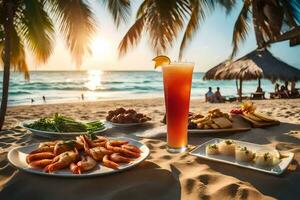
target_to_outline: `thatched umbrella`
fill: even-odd
[[[291,81],[300,81],[300,70],[296,68],[291,66],[275,57],[266,49],[260,50],[257,49],[235,61],[225,61],[207,71],[203,78],[205,80],[239,80],[240,84],[239,94],[240,100],[242,95],[242,80],[255,80],[263,78],[268,79],[275,83],[276,80]]]

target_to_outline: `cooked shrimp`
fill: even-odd
[[[51,152],[40,152],[42,153],[29,154],[26,158],[26,160],[28,164],[34,161],[38,160],[47,159],[51,159],[55,157],[55,155]]]
[[[119,147],[123,145],[128,144],[128,141],[112,140],[114,141],[110,141],[110,145],[113,146],[119,146]]]
[[[118,169],[119,165],[116,163],[110,160],[109,159],[109,155],[106,155],[104,156],[102,162],[103,160],[103,165],[109,168],[116,169]]]
[[[58,155],[64,152],[69,151],[73,149],[74,149],[74,145],[73,141],[69,141],[65,142],[61,141],[62,142],[59,142],[55,145],[54,150],[54,154],[57,155]]]
[[[137,153],[124,148],[120,148],[122,149],[121,152],[123,154],[127,156],[135,158],[139,158],[140,157],[140,153]]]
[[[77,164],[73,163],[70,166],[70,170],[75,174],[80,174],[84,171],[88,171],[94,168],[97,164],[97,163],[92,157],[88,156],[82,156],[81,161],[80,160]]]
[[[130,163],[131,161],[131,159],[123,156],[118,153],[114,153],[110,155],[110,160],[115,162],[118,163]]]
[[[121,147],[136,153],[142,153],[141,149],[133,145],[127,144],[123,145]]]
[[[82,141],[83,140],[85,152],[89,155],[95,160],[98,161],[102,161],[103,157],[108,154],[112,154],[114,152],[110,150],[109,150],[104,147],[100,146],[98,147],[90,148],[89,143],[86,137],[81,137]]]
[[[39,149],[34,150],[28,154],[34,154],[44,152],[53,152],[54,150],[54,146],[52,146],[44,145],[44,146],[37,148]]]
[[[50,173],[51,173],[57,170],[68,167],[69,165],[77,160],[78,156],[78,152],[76,148],[75,147],[74,151],[68,151],[61,154],[57,156],[53,159],[52,163],[45,167],[44,171]]]
[[[93,147],[103,146],[104,147],[106,143],[106,142],[108,139],[102,136],[98,136],[97,139],[93,140],[91,140],[85,135],[81,136],[80,135],[81,140],[85,140],[85,141],[89,146],[90,148]]]
[[[43,168],[52,163],[52,159],[43,159],[41,160],[37,160],[29,163],[30,166],[32,167],[39,168]]]
[[[109,150],[111,150],[116,153],[120,153],[125,155],[131,157],[137,158],[140,157],[140,154],[129,150],[125,148],[120,147],[112,146],[110,142],[108,141],[106,144],[106,148]]]

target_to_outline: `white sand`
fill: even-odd
[[[278,177],[232,166],[196,158],[187,154],[170,154],[165,151],[165,139],[158,140],[154,139],[141,139],[151,148],[151,155],[143,164],[132,170],[120,174],[96,179],[106,181],[106,189],[112,191],[108,195],[106,190],[92,187],[89,192],[90,199],[106,195],[107,199],[117,198],[122,188],[123,194],[122,199],[129,199],[131,194],[142,195],[144,199],[157,199],[159,195],[163,199],[210,199],[267,199],[271,198],[288,199],[297,199],[300,195],[299,185],[300,181],[300,173],[298,165],[300,161],[300,100],[262,100],[255,102],[257,109],[281,121],[281,125],[264,129],[253,129],[249,132],[221,135],[190,135],[189,142],[191,146],[200,144],[214,137],[219,137],[237,139],[272,146],[282,151],[295,152],[295,159],[284,174]],[[50,181],[48,177],[41,177],[20,173],[13,177],[15,170],[6,166],[5,152],[13,146],[27,144],[38,140],[31,137],[30,133],[16,125],[20,122],[27,119],[33,119],[48,116],[58,112],[77,119],[88,120],[103,119],[108,110],[118,107],[133,108],[150,116],[156,123],[157,127],[164,114],[164,106],[163,99],[146,99],[142,100],[129,100],[57,104],[50,105],[20,106],[9,108],[7,114],[5,128],[13,130],[17,132],[0,135],[0,154],[2,151],[2,162],[0,157],[0,197],[18,197],[18,193],[11,192],[15,189],[16,191],[26,183],[25,178],[31,178],[33,184],[37,184],[41,181]],[[208,109],[218,107],[224,112],[238,106],[238,103],[213,104],[205,103],[201,100],[191,100],[191,110],[206,113]],[[65,186],[65,193],[71,192],[78,188],[86,186],[97,181],[94,179],[90,181],[85,180],[79,185]],[[37,186],[36,190],[39,195],[50,193],[48,199],[57,197],[42,186]],[[121,184],[116,185],[113,181],[127,177],[128,187]],[[26,187],[23,191],[24,199],[32,197],[29,193],[32,189]],[[145,184],[135,191],[133,187],[138,183]],[[118,129],[111,133],[118,134]],[[70,193],[69,198],[74,197]],[[74,196],[75,200],[80,197]],[[149,181],[145,183],[145,178]],[[5,182],[14,184],[5,184]]]

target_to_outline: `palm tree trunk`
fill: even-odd
[[[5,37],[4,46],[4,69],[3,76],[2,97],[1,104],[0,117],[0,131],[2,130],[5,119],[6,111],[7,110],[8,96],[9,83],[10,75],[10,61],[11,43],[11,39],[10,34],[11,36],[11,30],[13,23],[12,3],[8,0],[9,1],[4,1],[4,10],[7,12],[5,13],[7,17],[5,20],[4,25],[4,30],[5,34],[4,39]]]
[[[242,77],[239,81],[240,88],[239,89],[239,102],[242,102],[242,80],[243,82]]]
[[[252,3],[252,10],[254,31],[255,32],[256,40],[258,48],[262,48],[264,44],[264,41],[262,33],[260,29],[260,18],[259,14],[260,15],[258,11],[258,1],[260,0],[253,0]]]

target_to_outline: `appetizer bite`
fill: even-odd
[[[233,140],[223,140],[225,141],[221,141],[218,145],[218,147],[220,154],[231,156],[234,156],[235,154],[235,149],[236,145]]]
[[[219,154],[219,152],[217,144],[210,144],[206,145],[206,154],[209,155],[214,155]]]
[[[253,152],[246,147],[243,147],[237,146],[235,150],[235,159],[238,161],[244,162],[248,162],[252,161],[254,156]]]
[[[253,102],[248,101],[244,103],[241,106],[242,113],[243,115],[251,120],[258,122],[267,122],[265,123],[272,122],[276,122],[278,121],[270,117],[265,114],[258,112],[256,108],[253,103]]]
[[[232,126],[232,118],[228,113],[224,113],[220,111],[221,110],[217,108],[215,109],[210,110],[206,116],[204,116],[200,114],[195,114],[190,116],[189,119],[189,129],[220,129],[231,128]]]
[[[256,152],[254,159],[255,164],[256,164],[260,166],[267,166],[269,167],[274,165],[273,161],[274,157],[274,156],[271,152],[267,152],[264,151],[260,152]]]
[[[144,114],[140,113],[139,113],[133,109],[129,109],[127,110],[121,107],[122,108],[116,108],[118,109],[108,111],[108,115],[106,116],[106,120],[115,123],[119,123],[123,124],[130,123],[143,123],[151,120],[152,119]]]

